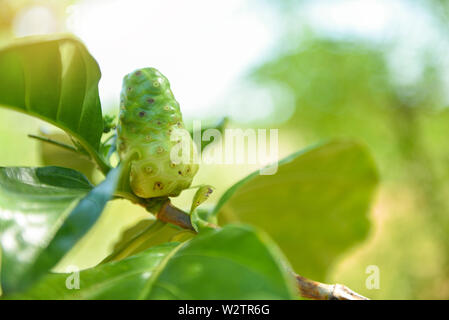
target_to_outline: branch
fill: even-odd
[[[294,275],[296,279],[300,295],[306,298],[317,300],[369,300],[369,299],[355,292],[343,285],[338,284],[330,285],[311,280],[299,275],[295,274]],[[156,214],[156,218],[165,222],[171,223],[185,229],[194,230],[190,220],[190,216],[186,213],[173,205],[168,201],[161,206],[159,211]]]
[[[301,296],[311,299],[318,300],[369,300],[369,299],[355,292],[343,285],[337,284],[333,285],[325,284],[308,279],[299,275],[295,274],[297,285],[299,289]]]
[[[191,223],[190,219],[190,215],[189,215],[183,211],[172,205],[171,205],[170,201],[166,201],[162,206],[157,214],[156,213],[156,218],[164,222],[170,223],[178,226],[184,229],[195,231]]]

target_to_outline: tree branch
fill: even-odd
[[[355,292],[343,285],[338,284],[330,285],[311,280],[297,274],[294,274],[296,280],[300,295],[306,298],[317,300],[369,300],[369,299]],[[174,206],[168,201],[161,206],[159,211],[156,214],[156,218],[162,221],[176,225],[182,228],[195,231],[191,223],[189,215],[180,209]]]
[[[333,285],[325,284],[311,280],[299,275],[295,274],[296,279],[297,283],[301,296],[311,299],[318,300],[369,300],[369,299],[355,292],[343,285],[337,284]]]
[[[164,222],[170,223],[180,227],[184,229],[195,231],[191,223],[190,219],[190,215],[189,215],[183,211],[172,205],[171,205],[170,201],[166,201],[159,210],[156,214],[156,218]]]

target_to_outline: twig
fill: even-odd
[[[109,172],[111,168],[102,158],[96,151],[89,148],[89,151],[87,148],[80,144],[81,149],[77,149],[77,148],[64,143],[53,140],[49,138],[44,137],[31,134],[28,134],[28,137],[52,144],[78,154],[81,156],[83,156],[92,161],[96,164],[102,173],[106,176],[108,172]],[[70,136],[73,142],[74,142],[73,138]]]
[[[338,284],[330,285],[311,280],[299,275],[294,274],[296,280],[300,295],[306,298],[317,300],[369,300],[369,299],[355,292],[343,285]],[[156,213],[156,218],[165,222],[171,223],[185,229],[194,230],[190,220],[190,216],[180,209],[174,206],[168,201],[160,207],[160,211]]]
[[[302,276],[295,274],[296,279],[297,283],[301,296],[311,299],[318,300],[369,300],[369,299],[355,292],[343,285],[337,284],[334,285],[324,284],[316,281],[310,280]]]
[[[156,214],[156,218],[164,222],[167,222],[178,226],[184,229],[195,231],[191,223],[189,215],[183,211],[172,205],[171,205],[170,201],[166,201],[162,206],[158,213]]]
[[[56,146],[60,147],[73,152],[78,153],[78,151],[75,147],[65,144],[61,142],[56,141],[49,138],[44,137],[31,134],[28,134],[28,137],[35,139],[52,144]]]

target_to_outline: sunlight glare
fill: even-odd
[[[103,75],[100,84],[100,93],[104,108],[116,108],[123,76],[137,68],[150,66],[158,68],[170,80],[175,96],[182,106],[186,118],[204,118],[227,113],[211,107],[225,97],[228,89],[245,73],[252,64],[257,63],[273,39],[273,29],[268,21],[244,0],[236,0],[221,2],[203,0],[185,1],[131,1],[82,1],[70,7],[69,13],[68,28],[85,42],[91,52],[99,62]]]

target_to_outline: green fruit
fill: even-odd
[[[117,149],[122,162],[130,165],[129,179],[131,189],[138,197],[149,198],[165,196],[177,196],[183,190],[189,187],[195,174],[198,170],[198,165],[192,162],[197,153],[192,140],[188,135],[188,147],[190,151],[190,160],[177,164],[171,161],[170,156],[172,150],[178,142],[170,139],[171,134],[176,130],[185,130],[178,102],[175,100],[168,81],[159,71],[153,68],[142,68],[124,76],[121,99],[119,122],[117,128]]]

